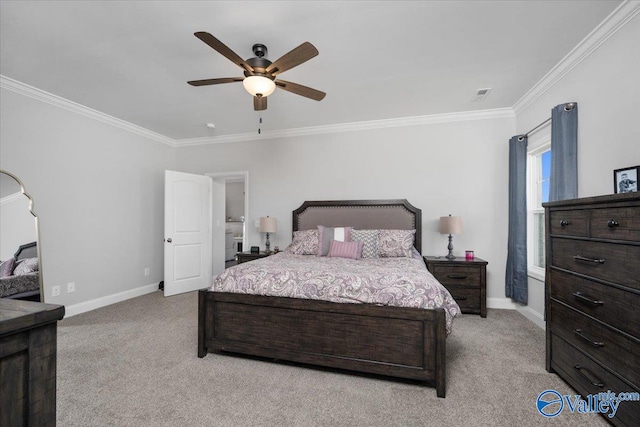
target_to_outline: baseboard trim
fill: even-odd
[[[534,310],[528,306],[520,306],[516,308],[519,313],[538,326],[542,329],[546,329],[546,324],[544,319],[544,315]]]
[[[148,285],[114,294],[88,301],[68,306],[65,307],[65,318],[71,317],[76,315],[110,305],[143,295],[158,291],[159,287],[159,283],[154,283]]]
[[[487,308],[500,309],[508,309],[513,310],[517,308],[517,304],[512,301],[511,299],[507,298],[487,298]]]

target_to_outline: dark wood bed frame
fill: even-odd
[[[231,352],[421,381],[436,388],[437,397],[445,397],[446,352],[445,309],[425,309],[382,306],[371,304],[338,303],[301,299],[215,292],[204,289],[199,291],[198,326],[198,357],[205,357],[208,352]],[[361,201],[320,201],[306,202],[293,212],[293,231],[316,228],[318,225],[384,229],[416,229],[416,249],[421,250],[421,211],[404,200],[365,200]]]

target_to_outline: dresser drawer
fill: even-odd
[[[463,285],[480,287],[481,283],[481,268],[474,266],[457,266],[437,265],[437,264],[432,267],[432,273],[441,284],[446,285]]]
[[[550,214],[550,233],[556,235],[578,236],[585,237],[588,235],[588,216],[587,211],[581,210],[569,210],[567,211],[552,211]]]
[[[551,367],[555,370],[585,399],[587,395],[610,391],[617,394],[621,392],[636,392],[640,391],[621,380],[553,333],[551,337],[552,355],[552,362]],[[609,420],[615,425],[636,426],[640,425],[640,402],[634,401],[621,402],[614,418]]]
[[[447,289],[461,309],[465,312],[472,312],[480,313],[480,307],[481,297],[479,288],[471,288],[462,286],[448,285]]]
[[[640,216],[637,215],[637,208],[622,207],[620,208],[598,209],[592,210],[590,223],[591,227],[591,237],[616,240],[640,241]]]
[[[640,274],[638,274],[638,263],[640,259],[640,246],[567,239],[559,238],[551,238],[551,262],[553,266],[635,288],[640,290]]]
[[[583,351],[602,364],[617,372],[635,385],[640,384],[640,343],[599,323],[592,320],[585,315],[580,313],[557,302],[553,301],[551,305],[550,320],[551,331]]]
[[[553,269],[550,269],[549,278],[552,285],[550,295],[551,297],[616,328],[636,337],[640,337],[640,294],[627,291],[617,288],[608,286],[567,273]]]

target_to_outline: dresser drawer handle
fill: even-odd
[[[605,259],[598,259],[590,258],[579,255],[576,255],[572,257],[577,261],[581,261],[588,262],[598,264],[603,264],[605,263]]]
[[[453,298],[457,301],[462,301],[467,300],[467,297],[455,297]]]
[[[610,228],[618,227],[619,226],[619,222],[615,220],[612,219],[608,221],[607,226]]]
[[[574,369],[578,371],[578,373],[592,385],[599,388],[604,388],[604,383],[593,376],[587,369],[579,365],[574,365]]]
[[[564,220],[560,220],[560,225],[561,227],[565,227],[569,225],[570,224],[569,221],[562,219]]]
[[[600,342],[594,341],[587,337],[582,333],[581,329],[575,329],[574,332],[576,335],[588,343],[595,347],[604,347],[604,343]]]
[[[583,302],[585,302],[594,306],[601,306],[605,303],[601,300],[594,300],[585,295],[580,292],[576,291],[578,292],[573,293],[573,296]]]
[[[467,275],[458,275],[452,274],[454,275],[447,275],[447,278],[454,279],[462,280],[467,278]]]

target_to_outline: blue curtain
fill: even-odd
[[[513,136],[509,142],[509,207],[508,230],[508,249],[506,269],[505,292],[506,296],[519,303],[527,304],[528,300],[527,255],[527,220],[526,187],[527,136]]]
[[[572,102],[555,106],[552,110],[551,133],[551,167],[549,201],[553,201],[570,199],[578,197],[577,154],[578,110],[578,106],[576,102]]]

